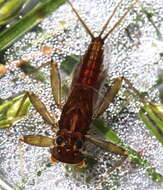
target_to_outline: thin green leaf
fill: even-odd
[[[46,17],[48,16],[55,10],[64,3],[67,1],[65,0],[44,0],[37,4],[37,6],[33,9],[26,15],[9,28],[0,33],[0,40],[1,38],[0,45],[0,50],[2,50],[8,47],[9,46],[20,37],[39,23]]]
[[[158,182],[162,182],[163,180],[163,176],[161,174],[157,173],[155,168],[148,168],[147,171],[149,176],[151,176],[154,181]]]
[[[151,112],[151,117],[157,124],[162,133],[163,136],[163,104],[151,104],[153,103],[149,104],[148,107],[151,109],[150,114]]]
[[[156,82],[156,84],[157,86],[163,84],[163,73],[161,72],[158,76],[158,78]]]
[[[158,78],[155,85],[153,86],[156,87],[157,87],[159,91],[159,95],[161,103],[163,103],[163,92],[161,87],[163,83],[163,71],[160,69],[159,71]]]
[[[122,142],[115,132],[110,128],[107,127],[105,122],[101,119],[97,119],[93,121],[93,125],[99,130],[106,139],[108,139],[113,143],[117,144],[121,144]]]
[[[4,101],[4,103],[0,105],[0,128],[6,128],[10,127],[23,118],[27,115],[29,108],[31,104],[29,99],[27,98],[23,104],[22,105],[22,100],[24,96],[24,94],[20,95],[11,99]],[[21,110],[20,110],[18,115],[17,116],[17,112],[20,106],[21,106]]]
[[[163,120],[159,120],[159,119],[155,114],[151,108],[150,105],[145,105],[139,112],[139,116],[140,118],[148,128],[151,132],[163,146],[163,132],[161,131],[162,129],[163,124]]]
[[[22,98],[19,96],[17,97],[16,97],[6,100],[2,100],[1,98],[0,112],[0,114],[5,113],[6,113],[10,106],[12,106],[15,102],[20,100]]]
[[[18,16],[19,13],[22,8],[29,0],[9,0],[7,1],[0,1],[0,25],[2,25],[6,24],[12,20],[17,16]]]
[[[159,39],[162,39],[162,35],[155,23],[152,17],[154,16],[154,13],[150,12],[143,8],[142,7],[142,11],[146,16],[149,22],[152,24],[156,31],[157,35]]]

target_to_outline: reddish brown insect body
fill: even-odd
[[[101,108],[102,103],[97,104],[98,96],[98,92],[104,79],[105,79],[106,73],[103,67],[103,51],[104,41],[108,36],[114,29],[123,19],[127,14],[131,8],[132,8],[133,4],[129,7],[122,17],[120,18],[103,38],[101,37],[122,0],[121,0],[115,8],[109,19],[107,21],[98,37],[94,37],[91,32],[82,20],[70,2],[68,1],[71,6],[73,10],[84,27],[91,37],[91,42],[81,62],[75,70],[74,75],[71,86],[71,91],[67,101],[64,106],[62,112],[61,117],[58,123],[59,124],[59,128],[56,139],[51,138],[40,136],[25,136],[21,139],[22,141],[32,145],[39,146],[51,147],[52,161],[58,160],[65,163],[76,164],[79,166],[83,166],[84,162],[84,157],[81,151],[85,140],[85,136],[87,133],[93,117],[99,116],[107,107],[108,103],[97,113],[94,112],[95,109]],[[55,126],[55,122],[46,109],[46,108],[36,95],[28,92],[26,96],[29,96],[30,100],[37,110],[48,123]],[[55,91],[61,88],[56,88],[54,84],[59,83],[59,76],[57,80],[54,74],[56,71],[56,66],[51,63],[51,73],[52,89],[56,103],[60,104],[60,96]],[[109,92],[109,101],[113,100],[119,88],[122,81],[122,77],[120,77]],[[124,154],[124,150],[118,148],[118,152]]]
[[[78,77],[74,80],[76,80],[70,95],[66,103],[63,108],[62,114],[59,123],[60,130],[57,133],[58,136],[64,139],[64,146],[58,146],[56,151],[54,147],[54,154],[55,159],[60,160],[60,161],[73,164],[81,162],[84,158],[78,149],[80,149],[76,143],[84,143],[84,137],[87,133],[89,129],[90,124],[92,120],[93,110],[93,102],[95,91],[95,87],[98,86],[97,83],[99,76],[101,72],[101,66],[103,59],[103,40],[100,38],[96,38],[91,40],[92,41],[85,55],[84,54],[83,62],[80,69]]]
[[[96,106],[97,94],[103,80],[102,75],[105,72],[102,70],[103,56],[103,49],[104,41],[117,25],[118,25],[128,12],[128,9],[125,13],[121,18],[106,35],[102,39],[101,37],[108,24],[110,20],[114,14],[119,4],[117,6],[114,10],[111,16],[107,22],[104,26],[99,36],[95,38],[93,35],[85,24],[80,17],[69,1],[69,3],[73,10],[81,22],[84,26],[86,30],[90,35],[92,39],[90,44],[82,60],[82,62],[75,71],[75,75],[72,84],[72,90],[65,105],[64,105],[60,120],[59,121],[59,131],[57,132],[57,136],[56,143],[59,145],[51,150],[53,160],[58,160],[67,163],[76,164],[80,164],[83,160],[83,156],[80,149],[82,148],[83,143],[85,140],[85,136],[89,129],[90,124],[92,120],[94,106]]]
[[[83,62],[81,68],[81,69],[78,80],[77,82],[81,84],[89,85],[90,86],[95,87],[100,73],[101,71],[101,65],[103,62],[103,40],[99,37],[95,38],[93,38],[91,42],[85,55],[84,54]]]

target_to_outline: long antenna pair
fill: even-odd
[[[128,13],[133,7],[137,2],[139,0],[134,0],[134,1],[129,7],[127,10],[122,16],[113,26],[108,32],[102,39],[105,40],[109,35],[122,21]],[[95,38],[94,36],[88,27],[82,19],[78,13],[75,9],[72,4],[69,0],[66,1],[70,4],[70,5],[72,9],[80,21],[81,23],[84,27],[87,32],[91,37],[91,38]],[[120,0],[120,1],[114,9],[111,15],[103,27],[101,33],[100,31],[99,37],[101,37],[101,35],[102,35],[109,24],[112,18],[115,14],[118,7],[119,7],[123,0]]]

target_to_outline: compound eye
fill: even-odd
[[[77,149],[81,149],[83,145],[83,141],[81,139],[77,139],[76,144],[75,142],[75,146]]]
[[[64,140],[65,142],[64,137],[60,136],[59,135],[56,139],[56,144],[60,146],[63,146],[65,144]]]

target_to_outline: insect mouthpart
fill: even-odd
[[[78,164],[82,162],[84,158],[84,156],[79,150],[75,150],[71,148],[69,148],[65,146],[57,146],[50,150],[52,155],[52,160],[56,160],[60,161],[64,163],[74,164]]]

